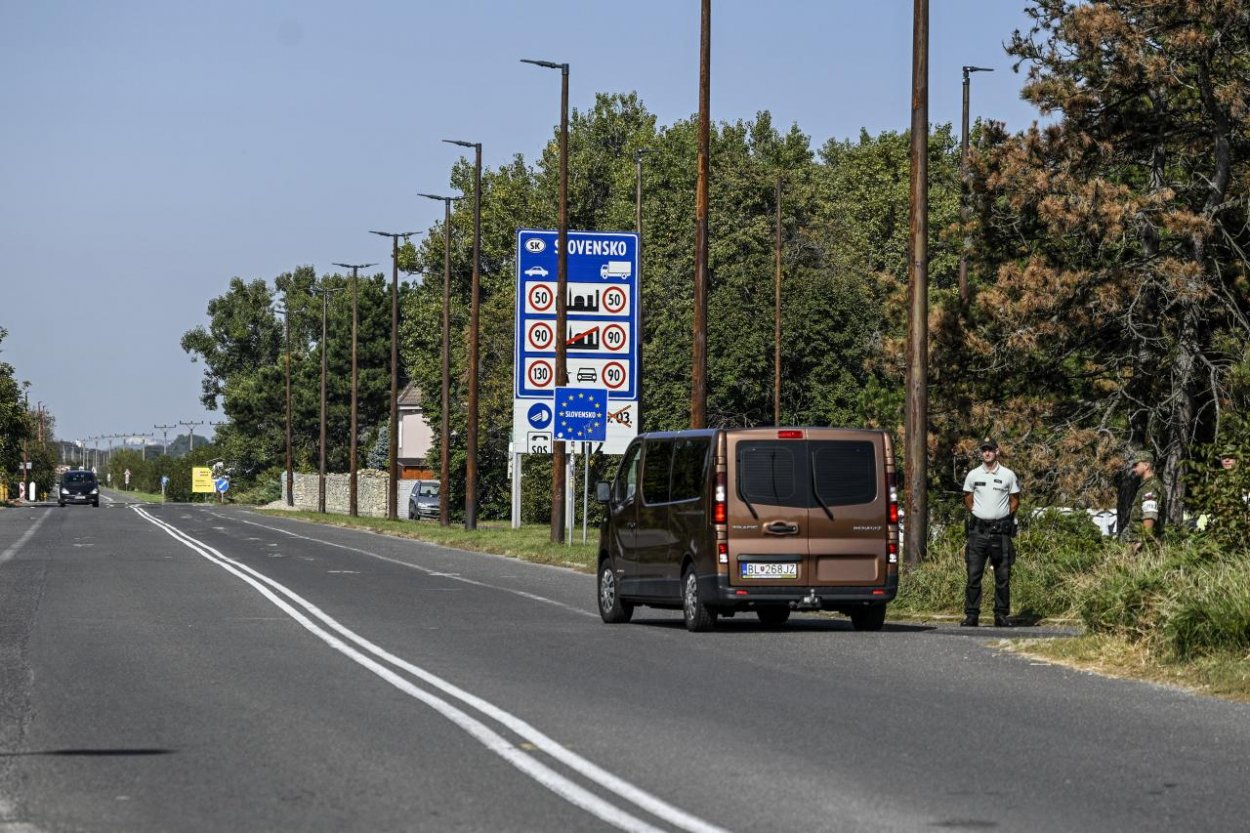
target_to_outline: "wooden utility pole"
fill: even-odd
[[[924,559],[927,541],[927,282],[928,189],[927,185],[929,0],[914,0],[913,63],[911,125],[909,305],[910,309],[906,390],[905,447],[905,477],[907,490],[904,557],[907,564],[915,565]]]
[[[695,274],[693,324],[692,387],[690,428],[705,428],[707,423],[707,381],[706,377],[707,353],[706,343],[708,274],[708,194],[710,127],[710,28],[711,0],[701,0],[698,139],[695,211]]]

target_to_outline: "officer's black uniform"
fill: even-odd
[[[994,611],[996,624],[1005,624],[1010,612],[1010,570],[1015,558],[1015,552],[1011,536],[1014,530],[1014,520],[1010,517],[992,521],[986,521],[972,516],[970,520],[965,555],[968,571],[965,602],[965,614],[968,620],[975,621],[979,616],[982,594],[982,580],[987,562],[993,567],[995,584]]]

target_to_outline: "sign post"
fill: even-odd
[[[520,454],[551,454],[553,442],[596,442],[594,451],[620,455],[637,433],[638,413],[639,334],[638,235],[631,232],[568,232],[566,332],[556,333],[558,231],[522,229],[517,232],[517,284],[515,321],[513,446],[515,450],[513,486],[513,528],[519,526]],[[595,391],[604,397],[603,432],[599,439],[563,434],[557,415],[556,388]],[[565,339],[568,379],[555,379],[556,338]]]

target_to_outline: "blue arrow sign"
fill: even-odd
[[[230,483],[228,479],[224,477],[219,477],[214,480],[214,484],[217,491],[221,493],[228,491]]]
[[[604,442],[606,438],[608,393],[606,389],[572,388],[557,388],[555,400],[555,436],[556,440],[571,441]]]
[[[552,418],[552,411],[548,402],[539,402],[529,408],[527,418],[529,423],[534,429],[539,430],[545,429],[550,425]]]

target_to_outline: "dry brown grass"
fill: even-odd
[[[1105,676],[1151,682],[1175,687],[1194,693],[1242,702],[1250,702],[1250,656],[1220,655],[1185,661],[1164,661],[1150,651],[1145,643],[1132,641],[1116,636],[1100,634],[1064,639],[1002,640],[999,644],[1002,649],[1033,659]]]

